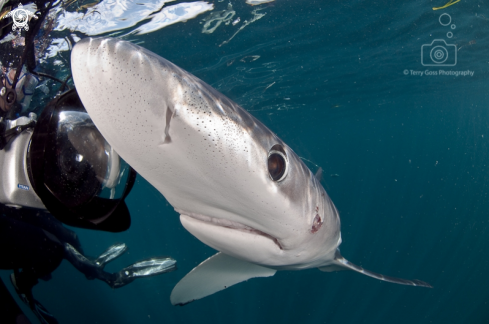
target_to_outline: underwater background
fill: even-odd
[[[66,261],[54,272],[52,280],[38,283],[33,294],[61,323],[458,323],[489,323],[489,91],[489,2],[464,0],[439,10],[448,0],[383,1],[302,1],[280,0],[258,6],[250,6],[243,0],[232,0],[232,7],[242,22],[236,25],[223,23],[210,34],[202,33],[203,20],[209,12],[183,23],[178,23],[148,34],[130,36],[131,40],[169,60],[205,81],[252,113],[288,144],[314,172],[320,167],[324,170],[323,185],[339,211],[342,223],[342,254],[349,260],[367,269],[386,275],[429,282],[434,289],[396,285],[351,272],[324,273],[316,269],[297,271],[278,271],[274,277],[253,279],[182,307],[172,306],[169,297],[174,285],[192,269],[215,252],[188,233],[180,224],[178,215],[160,193],[139,176],[133,190],[126,200],[132,216],[132,226],[127,232],[116,234],[76,229],[86,253],[95,257],[116,241],[129,245],[128,253],[108,265],[106,271],[116,271],[136,261],[152,256],[169,255],[178,261],[178,271],[154,277],[139,279],[122,288],[113,290],[103,282],[87,279]],[[456,57],[455,66],[425,66],[430,58],[421,55],[423,45],[431,48],[444,39],[449,61]],[[214,3],[214,12],[230,8],[228,0]],[[33,323],[38,323],[27,308],[19,302]],[[226,43],[246,20],[250,23]],[[469,71],[454,76],[442,71]],[[1,276],[7,284],[9,271],[1,271]]]

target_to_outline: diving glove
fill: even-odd
[[[138,278],[142,277],[146,277],[158,275],[164,273],[170,272],[176,270],[176,260],[169,257],[162,257],[160,258],[150,258],[133,264],[123,269],[115,274],[116,278],[113,284],[113,288],[119,288],[128,284]]]
[[[95,260],[94,259],[95,263],[103,269],[106,264],[111,261],[112,261],[120,256],[126,252],[128,248],[127,247],[125,243],[119,243],[111,246],[104,252]]]

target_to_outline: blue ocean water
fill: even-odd
[[[317,270],[281,271],[271,278],[253,279],[182,307],[172,306],[168,298],[174,286],[186,273],[215,252],[188,233],[180,224],[178,215],[159,193],[140,177],[127,201],[132,217],[132,226],[127,232],[115,234],[76,229],[86,253],[95,256],[115,242],[124,242],[131,248],[127,254],[107,266],[107,271],[116,271],[142,258],[168,254],[178,260],[178,271],[156,277],[140,279],[121,289],[113,290],[100,281],[89,281],[66,261],[54,272],[52,280],[40,283],[34,290],[35,296],[63,323],[489,323],[488,235],[489,227],[488,171],[489,143],[489,61],[487,56],[489,17],[489,5],[479,0],[460,2],[441,10],[431,9],[445,5],[445,1],[302,1],[280,0],[253,8],[241,0],[232,0],[232,6],[242,21],[251,21],[256,14],[267,14],[244,28],[228,43],[224,44],[242,25],[222,24],[211,34],[202,34],[202,16],[132,39],[202,79],[252,113],[287,143],[315,171],[320,165],[325,173],[323,184],[339,211],[342,222],[342,254],[354,263],[382,274],[430,282],[434,289],[402,286],[379,281],[353,272],[324,273]],[[420,53],[442,44],[446,50],[447,63],[438,63]],[[215,11],[226,10],[229,3],[214,1]],[[459,71],[469,75],[443,75]]]

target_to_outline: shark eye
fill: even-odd
[[[277,182],[282,181],[286,177],[288,169],[288,162],[287,158],[283,149],[280,145],[274,145],[270,151],[268,157],[268,168],[269,174],[272,180]]]
[[[315,219],[314,217],[313,224],[311,229],[311,233],[316,233],[321,227],[323,222],[319,214],[316,214]]]

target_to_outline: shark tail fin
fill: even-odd
[[[385,281],[398,284],[416,286],[424,287],[433,288],[429,283],[419,280],[409,280],[400,278],[392,277],[387,276],[364,269],[361,267],[354,264],[347,260],[340,254],[339,250],[336,250],[334,262],[330,265],[318,268],[322,271],[328,272],[346,270],[352,270],[374,278]]]

